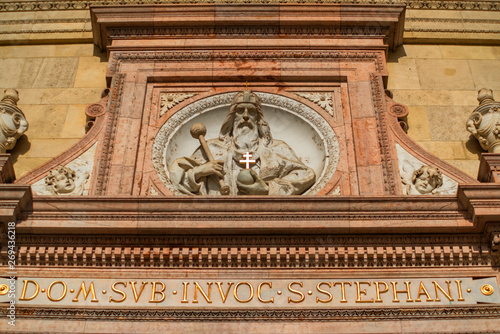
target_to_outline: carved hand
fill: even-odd
[[[202,177],[210,175],[215,175],[220,178],[223,178],[223,174],[224,174],[223,168],[224,162],[221,160],[213,160],[215,161],[208,162],[202,165],[193,168],[194,178],[195,176],[196,182],[197,181]]]
[[[265,181],[260,178],[255,171],[251,170],[250,169],[250,173],[253,177],[255,181],[253,184],[246,185],[241,183],[237,180],[236,183],[239,190],[242,194],[251,195],[267,195],[269,191],[268,186]]]

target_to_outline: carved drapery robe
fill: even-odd
[[[274,140],[268,146],[264,145],[263,140],[259,138],[259,143],[255,152],[250,152],[256,161],[251,167],[269,186],[269,195],[295,195],[303,193],[315,182],[315,172],[298,158],[293,151],[284,141]],[[176,159],[169,170],[171,180],[181,193],[195,195],[220,195],[219,184],[214,176],[202,177],[196,180],[192,169],[207,162],[207,157],[200,146],[191,157],[184,157]],[[244,168],[244,164],[239,163],[246,151],[239,151],[235,149],[233,143],[224,143],[218,139],[208,140],[208,145],[215,159],[224,161],[224,181],[230,188],[230,195],[239,195],[236,180],[239,173]]]

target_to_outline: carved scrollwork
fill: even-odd
[[[104,114],[105,113],[105,109],[103,105],[98,103],[94,103],[86,107],[86,108],[85,112],[87,116],[95,118],[100,116]]]
[[[401,104],[393,104],[389,109],[389,113],[394,116],[400,118],[405,117],[407,116],[409,112],[407,107]]]

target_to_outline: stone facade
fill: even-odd
[[[500,301],[498,275],[500,240],[500,163],[496,153],[483,154],[477,140],[468,133],[464,125],[477,105],[477,90],[483,87],[498,90],[499,47],[487,45],[498,38],[497,2],[458,2],[463,9],[442,9],[452,2],[411,2],[406,9],[400,5],[287,5],[107,6],[87,7],[100,1],[59,1],[38,2],[28,1],[1,3],[3,35],[0,52],[5,71],[0,74],[0,85],[19,90],[19,104],[31,126],[10,154],[0,154],[0,220],[2,224],[2,267],[11,271],[9,260],[13,257],[18,278],[16,327],[0,321],[1,332],[218,332],[405,333],[439,333],[495,332],[500,324]],[[187,134],[195,121],[207,124],[207,138],[215,138],[237,91],[254,90],[274,138],[289,143],[302,163],[315,170],[315,183],[300,196],[184,196],[177,192],[168,167],[179,157],[189,157],[199,143]],[[0,302],[6,301],[5,286],[0,286]],[[453,42],[457,44],[473,42],[480,46],[443,44]],[[441,8],[423,10],[422,5]]]

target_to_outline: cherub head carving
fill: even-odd
[[[55,169],[51,170],[48,175],[45,179],[46,184],[54,194],[67,194],[73,192],[75,189],[75,181],[76,173],[71,169],[67,167],[60,166]]]
[[[418,169],[414,171],[411,182],[416,190],[421,194],[429,194],[434,192],[435,190],[443,185],[443,178],[441,173],[439,169],[435,167],[427,166],[423,166]]]

